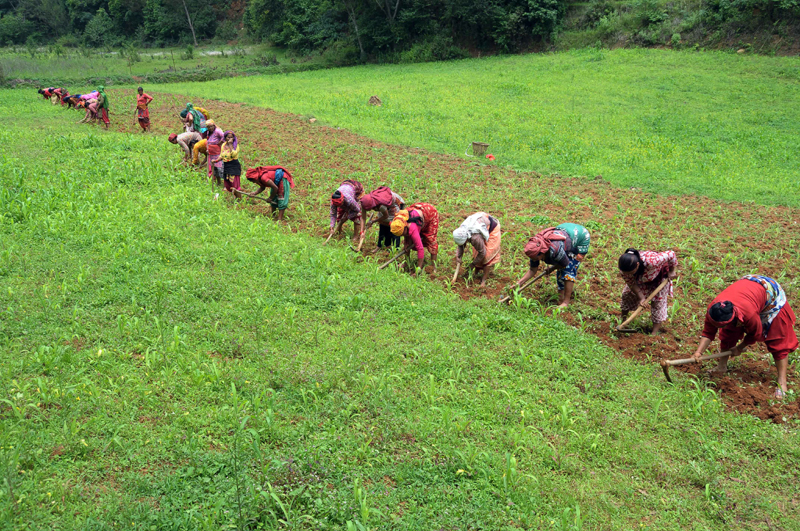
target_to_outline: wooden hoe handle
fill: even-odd
[[[531,279],[518,289],[521,291],[527,288],[533,284],[541,278],[551,272],[549,268],[544,271],[532,279]],[[511,295],[507,295],[500,299],[498,303],[506,303],[511,300]]]
[[[381,270],[385,268],[389,265],[394,262],[402,256],[409,253],[411,251],[403,249],[392,258],[388,261],[380,266],[378,270]]]
[[[635,319],[643,310],[645,305],[651,302],[653,298],[659,294],[668,284],[670,280],[669,278],[662,280],[662,282],[629,317],[629,318],[615,328],[617,331],[621,331],[627,325]]]
[[[675,360],[666,360],[662,359],[660,363],[666,379],[671,383],[673,383],[668,373],[669,367],[674,366],[698,363],[709,360],[716,359],[727,356],[731,356],[732,352],[730,350],[702,356],[697,359],[693,357]]]

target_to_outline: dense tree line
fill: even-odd
[[[213,39],[226,42],[244,37],[253,42],[267,42],[301,53],[324,51],[336,63],[372,59],[420,61],[464,56],[469,52],[515,52],[539,42],[547,42],[557,31],[564,18],[569,0],[0,0],[0,45],[61,43],[68,46],[107,47],[130,43],[156,46]],[[741,20],[769,25],[788,16],[796,21],[800,10],[800,0],[695,0],[697,5],[686,7],[696,19],[695,26],[710,32],[727,22]],[[609,0],[590,0],[579,23],[588,29],[604,24],[615,31],[615,26],[608,22],[615,13],[642,12],[647,28],[668,17],[668,0],[633,0],[615,5]]]
[[[423,52],[450,53],[452,47],[513,51],[535,40],[546,37],[554,31],[565,10],[565,0],[212,0],[0,0],[0,44],[22,44],[30,39],[39,43],[61,38],[64,43],[91,46],[114,46],[126,41],[160,44],[217,38],[226,41],[245,35],[256,41],[265,40],[301,53],[332,47],[365,57],[398,52],[418,43],[425,45]]]

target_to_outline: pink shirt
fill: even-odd
[[[410,237],[414,248],[416,248],[418,260],[424,260],[424,247],[420,236],[421,226],[416,223],[409,221],[408,228],[409,237]],[[422,215],[418,210],[410,210],[409,213],[410,217],[414,217],[413,214],[420,218]]]

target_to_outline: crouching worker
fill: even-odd
[[[676,278],[677,258],[674,251],[657,252],[647,251],[640,251],[629,247],[619,258],[618,265],[621,275],[626,284],[621,296],[621,313],[623,322],[627,317],[628,313],[637,309],[657,288],[666,278],[669,282],[650,302],[651,317],[653,325],[651,335],[658,334],[663,323],[668,319],[668,298],[673,296],[673,285],[672,280]]]
[[[361,207],[359,200],[364,193],[363,185],[359,181],[346,179],[331,196],[330,213],[330,231],[331,235],[335,232],[341,232],[344,224],[347,220],[352,220],[354,224],[353,241],[357,242],[360,238],[362,226],[361,221],[362,214]]]
[[[201,141],[202,139],[200,134],[195,132],[187,132],[180,134],[170,134],[168,138],[169,142],[179,145],[182,149],[184,153],[183,162],[189,162],[192,158],[192,152],[197,143]]]
[[[274,216],[277,209],[279,221],[284,221],[284,213],[288,207],[290,195],[290,189],[294,187],[293,178],[288,170],[280,166],[267,166],[247,169],[246,174],[247,179],[260,187],[258,191],[251,195],[255,196],[261,194],[268,186],[270,189],[270,196],[271,214]]]
[[[453,233],[453,238],[457,246],[456,257],[460,265],[467,241],[472,245],[472,252],[473,260],[469,267],[474,268],[481,276],[481,286],[485,287],[487,279],[492,270],[493,266],[499,263],[501,255],[501,231],[499,222],[493,217],[483,212],[478,212],[468,217]]]
[[[438,238],[439,215],[435,207],[427,203],[414,203],[406,210],[400,210],[394,218],[391,224],[391,232],[396,236],[404,236],[404,251],[409,253],[412,247],[417,251],[417,269],[422,270],[424,266],[424,252],[426,248],[430,254],[434,272],[436,267],[436,260],[438,253]],[[416,271],[412,271],[411,275],[416,277]]]
[[[556,227],[545,229],[529,239],[524,249],[524,253],[530,260],[529,270],[517,284],[521,286],[528,280],[533,277],[538,269],[541,260],[550,266],[545,273],[549,273],[557,269],[557,283],[559,307],[564,308],[570,304],[579,267],[588,252],[590,243],[590,234],[585,227],[572,223],[564,223]]]
[[[730,350],[733,355],[741,354],[747,347],[757,342],[764,342],[775,361],[777,371],[778,387],[775,392],[775,398],[784,398],[788,391],[787,384],[788,355],[798,348],[798,340],[794,328],[796,318],[786,298],[785,292],[774,279],[758,275],[748,275],[734,283],[720,293],[708,306],[700,341],[694,357],[699,358],[715,338],[717,331],[720,331],[720,351]],[[726,373],[729,356],[720,358],[712,373]]]
[[[389,187],[381,186],[369,193],[364,195],[360,199],[362,214],[361,222],[363,231],[368,230],[373,224],[377,223],[379,227],[379,233],[377,247],[399,247],[400,243],[400,238],[392,234],[390,226],[392,220],[399,211],[405,207],[403,198],[392,191]],[[367,211],[374,211],[376,215],[368,222],[366,221]]]

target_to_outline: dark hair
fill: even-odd
[[[331,195],[332,199],[338,199],[342,197],[342,195],[340,191],[338,190]]]
[[[618,261],[618,266],[621,272],[631,272],[636,270],[637,266],[642,263],[641,257],[639,251],[633,248],[628,248],[620,257]],[[637,276],[641,276],[644,272],[643,267],[634,274]]]
[[[143,91],[143,87],[139,86],[137,89],[137,91]]]
[[[734,305],[729,301],[722,301],[714,304],[708,309],[708,313],[712,320],[719,323],[727,323],[731,321],[734,316]]]

